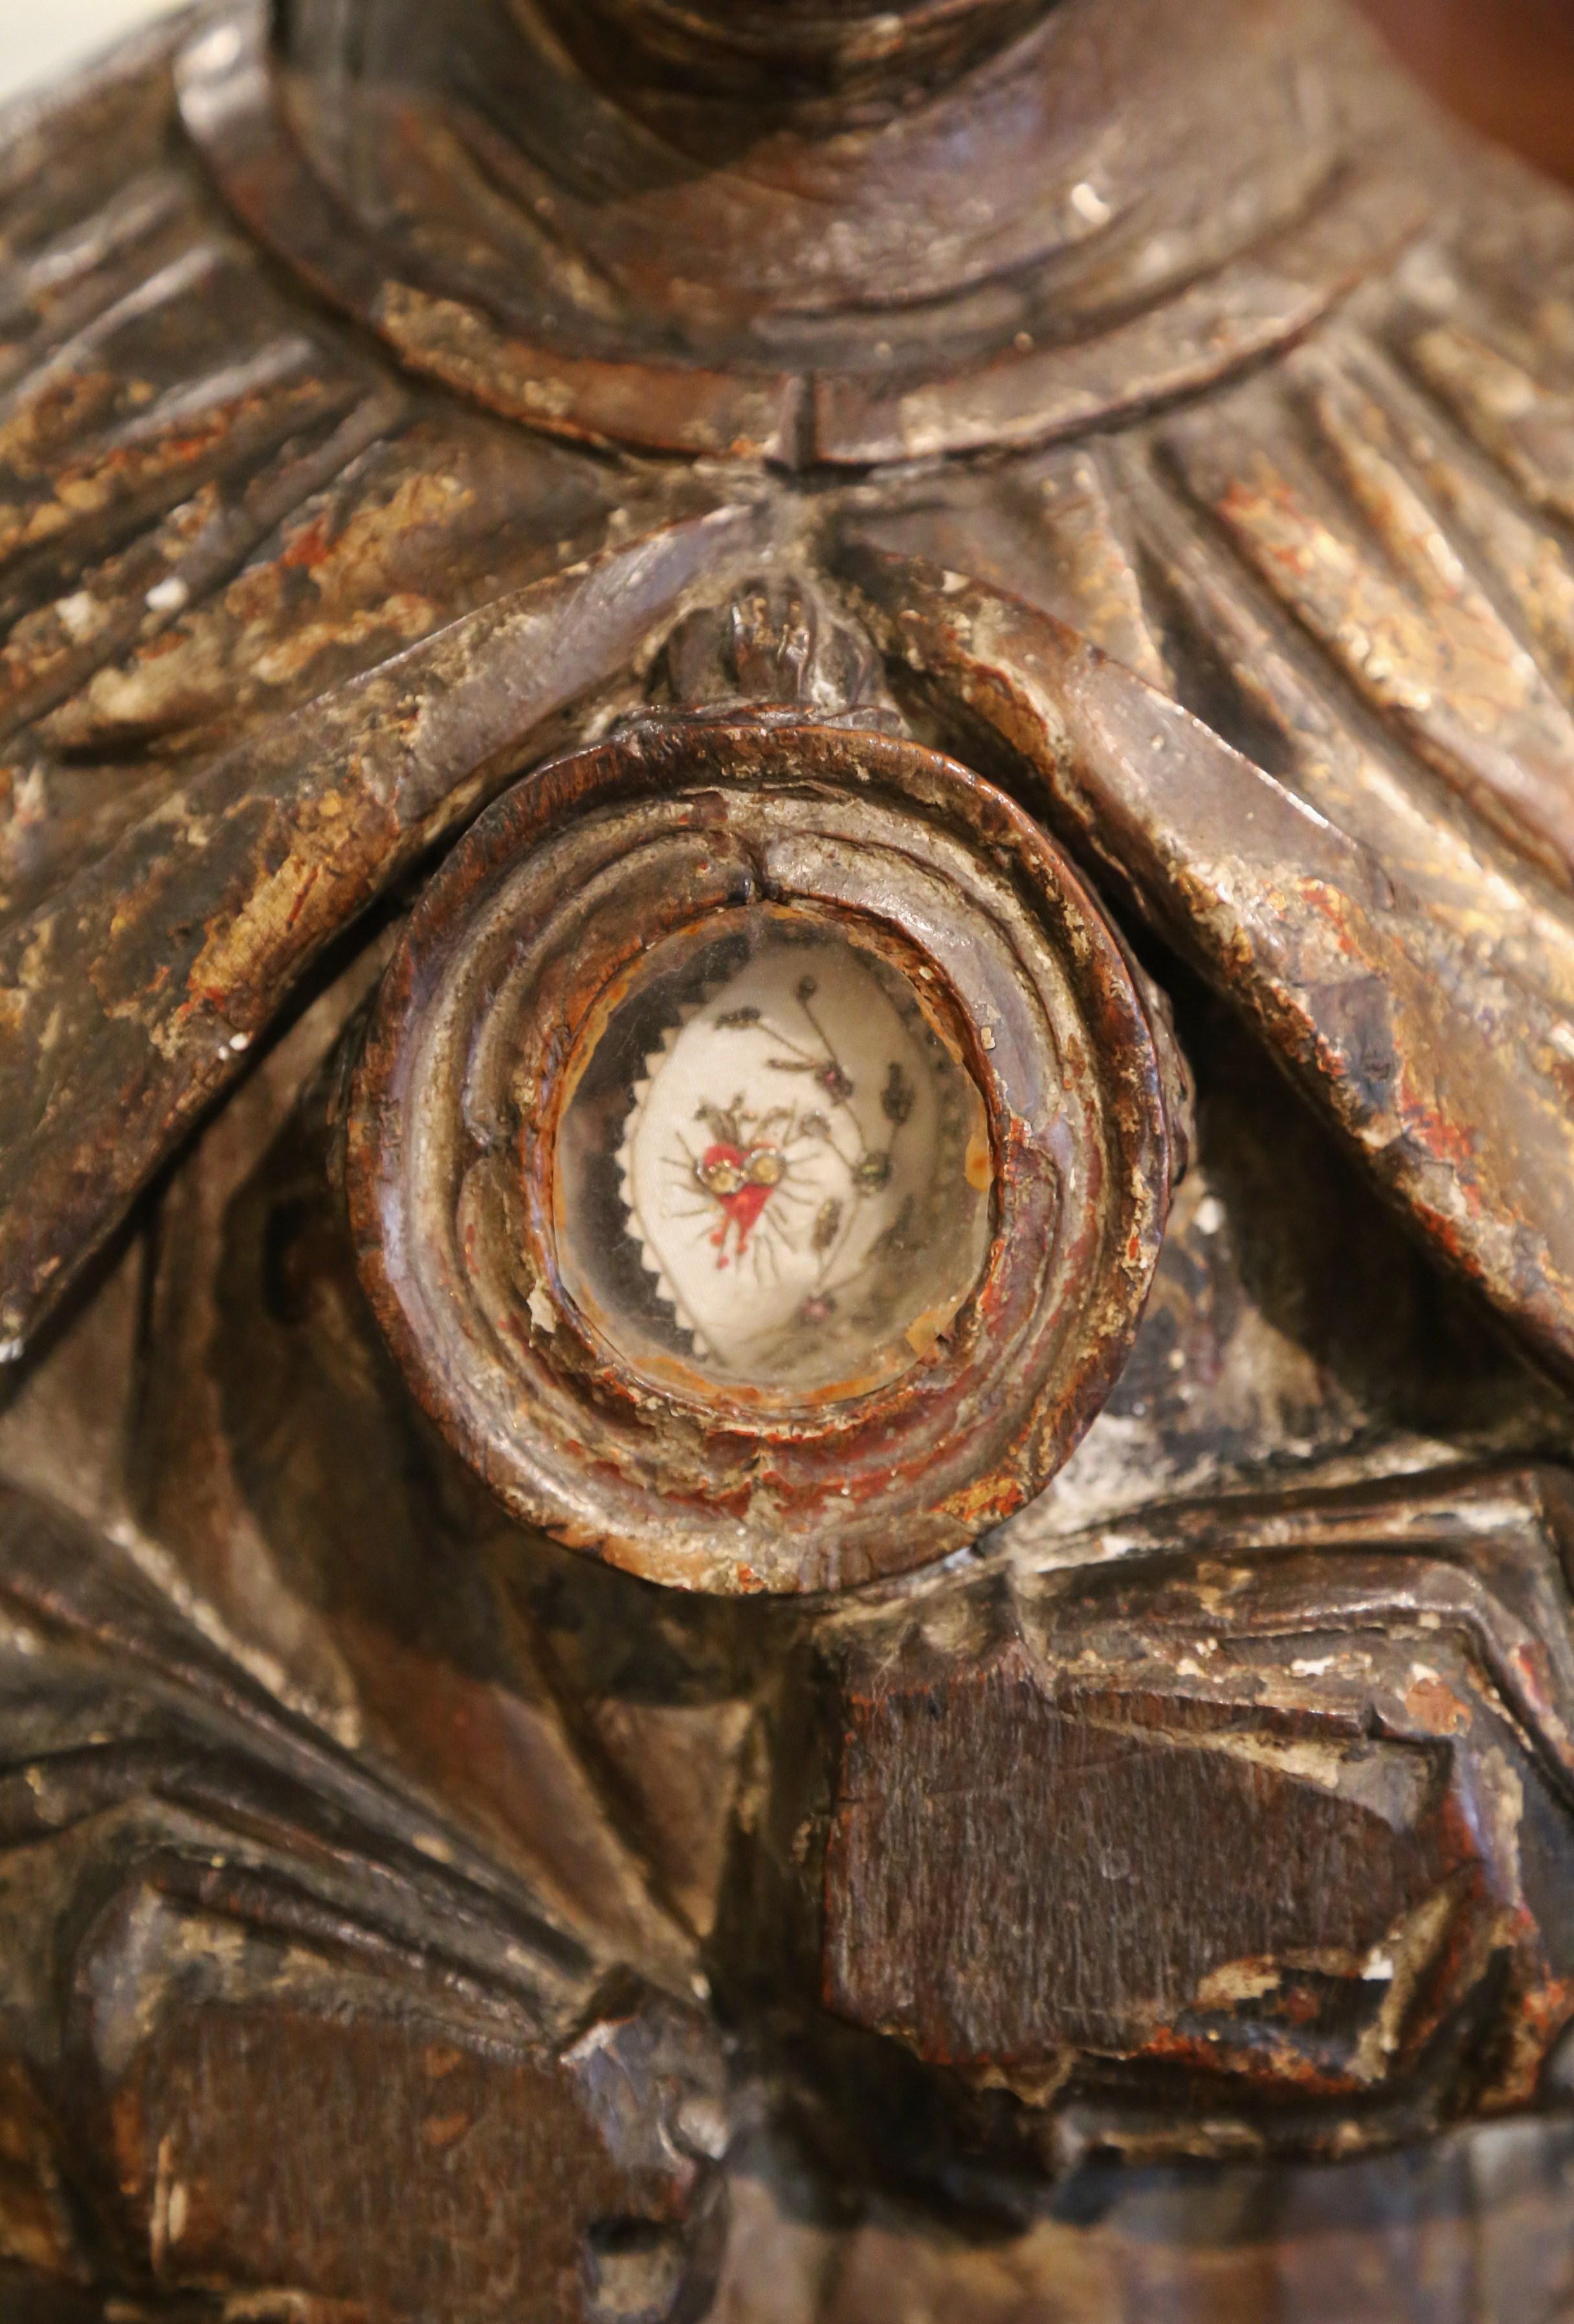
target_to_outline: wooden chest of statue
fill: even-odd
[[[51,2324],[1553,2324],[1574,2298],[1574,200],[1444,123],[1330,0],[224,0],[3,125],[0,230],[0,2316]]]

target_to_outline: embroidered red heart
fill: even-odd
[[[730,1231],[735,1233],[737,1256],[741,1257],[760,1215],[782,1174],[784,1161],[778,1148],[760,1144],[745,1149],[731,1143],[716,1142],[706,1149],[698,1165],[698,1176],[724,1215],[710,1239],[720,1253],[718,1267],[727,1266],[726,1245]]]

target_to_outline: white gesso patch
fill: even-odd
[[[41,84],[81,65],[101,49],[179,7],[183,0],[53,0],[50,7],[23,6],[14,2],[5,12],[5,39],[0,42],[0,99],[31,84]]]

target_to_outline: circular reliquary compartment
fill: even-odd
[[[1171,1154],[1155,1030],[1123,951],[1074,874],[1023,811],[953,761],[884,735],[743,719],[649,724],[528,778],[478,823],[422,898],[381,992],[352,1095],[346,1178],[363,1280],[418,1396],[510,1508],[563,1539],[658,1581],[709,1591],[833,1589],[915,1566],[975,1537],[1043,1485],[1094,1415],[1125,1353],[1150,1280],[1168,1195]]]
[[[587,1025],[570,1060],[555,1171],[555,1240],[563,1289],[613,1350],[658,1387],[747,1399],[759,1410],[839,1402],[879,1387],[921,1362],[980,1282],[989,1244],[992,1160],[985,1101],[966,1064],[966,1031],[888,930],[861,930],[857,918],[764,903],[715,913],[661,942]]]

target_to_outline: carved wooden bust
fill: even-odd
[[[1435,115],[1331,0],[238,0],[182,20],[5,128],[0,400],[0,2311],[34,2324],[1551,2324],[1574,2284],[1574,206]]]

